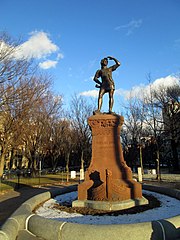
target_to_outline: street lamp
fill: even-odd
[[[139,144],[139,150],[140,160],[140,164],[142,175],[144,174],[143,165],[142,152],[143,144]]]
[[[146,146],[145,145],[142,140],[145,138],[140,138],[139,145],[138,143],[139,153],[140,165],[142,174],[144,174],[143,165],[142,149]]]

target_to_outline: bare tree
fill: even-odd
[[[17,58],[16,55],[19,51],[18,47],[19,41],[13,39],[5,33],[0,33],[0,106],[4,105],[7,100],[9,104],[9,102],[13,102],[16,96],[17,99],[18,95],[16,91],[17,91],[18,85],[22,84],[20,82],[25,80],[25,77],[27,80],[31,76],[32,76],[36,69],[36,67],[33,63],[33,62],[23,58]]]
[[[162,146],[161,135],[163,130],[163,126],[162,113],[161,109],[155,102],[154,93],[154,89],[153,91],[152,86],[150,80],[151,80],[149,76],[149,94],[146,95],[142,101],[142,103],[144,107],[144,121],[146,125],[147,131],[149,132],[149,136],[152,136],[153,141],[153,145],[154,143],[156,147],[155,150],[156,154],[155,161],[157,173],[157,180],[160,180],[160,151]]]
[[[81,96],[74,95],[72,98],[70,111],[69,116],[71,123],[72,127],[74,130],[76,138],[76,145],[80,154],[81,164],[82,169],[83,167],[85,158],[87,163],[88,159],[89,161],[88,157],[91,147],[91,134],[87,120],[92,114],[94,107],[94,106],[90,104]]]
[[[148,131],[152,141],[151,141],[154,147],[154,151],[156,152],[156,158],[155,156],[157,171],[157,179],[160,179],[160,161],[162,162],[165,155],[166,148],[164,147],[165,143],[166,136],[169,135],[171,139],[171,144],[173,159],[173,164],[176,170],[178,169],[178,157],[177,148],[179,144],[178,136],[179,136],[178,132],[179,126],[179,113],[174,111],[174,107],[171,101],[176,102],[176,106],[179,106],[180,86],[179,84],[176,84],[172,87],[167,87],[162,84],[159,87],[153,88],[151,82],[151,77],[149,74],[148,78],[149,84],[149,91],[142,100],[144,111],[144,123],[145,121],[147,131]]]
[[[15,58],[15,54],[18,50],[17,49],[17,44],[9,37],[4,33],[0,35],[0,126],[1,124],[0,131],[0,143],[1,147],[0,166],[0,176],[2,176],[5,159],[6,154],[7,155],[8,151],[11,151],[18,142],[19,136],[17,133],[17,129],[20,113],[18,107],[21,100],[22,95],[26,95],[24,86],[26,86],[31,80],[30,74],[34,74],[34,67],[30,68],[32,63],[27,61],[24,59],[19,59]]]
[[[23,140],[25,148],[25,154],[27,159],[28,157],[29,161],[29,167],[31,167],[35,173],[36,169],[37,171],[38,162],[40,154],[44,155],[48,148],[48,146],[51,142],[52,136],[52,119],[58,116],[59,116],[60,113],[59,113],[62,108],[62,99],[59,95],[59,97],[55,97],[47,88],[42,88],[46,85],[42,84],[43,85],[39,84],[38,97],[32,106],[32,107],[29,111],[26,125],[24,125]],[[40,95],[39,96],[40,91],[44,94]],[[36,91],[35,96],[37,93]]]
[[[180,105],[179,101],[180,97],[180,83],[175,84],[173,87],[167,87],[163,84],[160,86],[155,88],[151,82],[151,78],[150,73],[147,78],[149,83],[144,92],[142,89],[140,96],[134,97],[133,93],[131,97],[124,108],[125,110],[125,122],[124,127],[122,131],[122,139],[125,144],[125,151],[126,155],[133,159],[137,154],[136,150],[131,151],[131,155],[129,150],[126,146],[128,145],[132,147],[132,142],[135,146],[136,142],[142,142],[146,149],[141,149],[141,144],[139,144],[139,151],[143,150],[144,154],[146,152],[144,157],[150,164],[153,160],[156,165],[157,171],[157,179],[160,179],[160,160],[162,164],[167,153],[167,149],[172,157],[172,162],[174,169],[179,170],[179,157],[178,153],[180,146],[180,124],[179,126],[180,118]],[[179,79],[179,76],[176,76],[176,79]],[[142,156],[142,152],[138,155]],[[167,142],[168,138],[170,143]]]
[[[48,131],[46,133],[46,137],[44,149],[44,153],[46,153],[46,159],[47,157],[50,161],[51,159],[51,164],[53,168],[53,170],[55,170],[58,164],[58,162],[60,158],[64,158],[66,154],[66,149],[67,149],[71,148],[68,146],[73,143],[72,139],[70,138],[69,140],[69,129],[70,125],[68,120],[63,118],[53,118],[49,119],[48,127]]]
[[[67,183],[69,180],[69,170],[70,156],[73,150],[74,150],[75,144],[75,132],[70,122],[66,120],[65,122],[64,120],[63,134],[62,132],[63,143],[63,147],[65,159],[66,166],[67,178]]]
[[[163,136],[166,141],[164,141],[164,145],[165,143],[166,142],[170,142],[173,167],[174,171],[178,171],[180,168],[179,163],[178,148],[180,148],[180,124],[179,126],[180,118],[180,101],[179,103],[180,95],[180,84],[176,84],[172,87],[166,87],[162,86],[156,91],[154,91],[155,105],[161,109],[163,118],[162,120],[163,122]]]
[[[124,112],[125,122],[122,131],[121,135],[123,144],[124,144],[124,154],[128,165],[132,167],[137,165],[137,163],[141,165],[142,171],[143,173],[142,152],[142,144],[141,140],[144,136],[144,131],[145,131],[143,115],[144,115],[144,109],[142,104],[140,100],[136,97],[132,95],[133,96],[130,96],[127,102],[126,106],[124,106]]]
[[[2,174],[5,161],[5,157],[9,151],[23,149],[23,153],[29,161],[29,166],[36,170],[40,154],[43,155],[48,143],[51,138],[52,126],[52,119],[59,119],[62,111],[62,96],[55,96],[50,90],[51,79],[50,76],[44,75],[38,72],[35,64],[31,61],[18,57],[19,46],[19,42],[13,41],[6,33],[1,33],[0,36],[0,144],[1,148],[0,161],[0,177]]]

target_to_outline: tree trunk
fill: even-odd
[[[143,176],[144,173],[143,165],[142,152],[142,146],[140,145],[139,149],[140,153],[139,151],[140,159],[141,172]]]
[[[1,153],[0,164],[0,177],[2,177],[4,168],[5,160],[5,152],[3,152]]]
[[[173,158],[173,170],[174,172],[178,172],[179,170],[179,162],[178,158],[177,145],[174,139],[172,139],[171,142],[171,146]]]
[[[70,156],[70,152],[67,152],[66,155],[66,166],[67,178],[67,182],[69,182],[69,164]]]
[[[157,175],[156,178],[159,182],[161,180],[160,171],[160,163],[159,154],[159,150],[157,150],[156,155],[157,156],[156,160],[156,164],[157,168],[156,166]]]
[[[85,170],[84,169],[84,161],[83,157],[84,155],[84,151],[82,149],[81,156],[81,169]]]

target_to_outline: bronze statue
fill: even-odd
[[[96,71],[93,81],[94,80],[97,84],[94,86],[101,89],[99,90],[98,105],[98,109],[93,113],[97,114],[101,112],[100,111],[102,106],[102,99],[104,94],[108,92],[109,94],[109,112],[111,115],[114,101],[113,97],[115,89],[115,85],[114,82],[112,78],[112,71],[116,70],[120,65],[120,62],[116,59],[113,57],[109,56],[101,60],[101,69]],[[115,62],[115,64],[113,66],[109,67],[107,67],[108,63],[108,59],[110,60],[114,60]],[[101,76],[101,81],[97,78],[100,78]]]

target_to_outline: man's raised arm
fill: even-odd
[[[114,60],[116,64],[111,67],[113,67],[113,71],[114,70],[120,66],[122,64],[115,58],[110,56],[106,57],[110,60]]]

